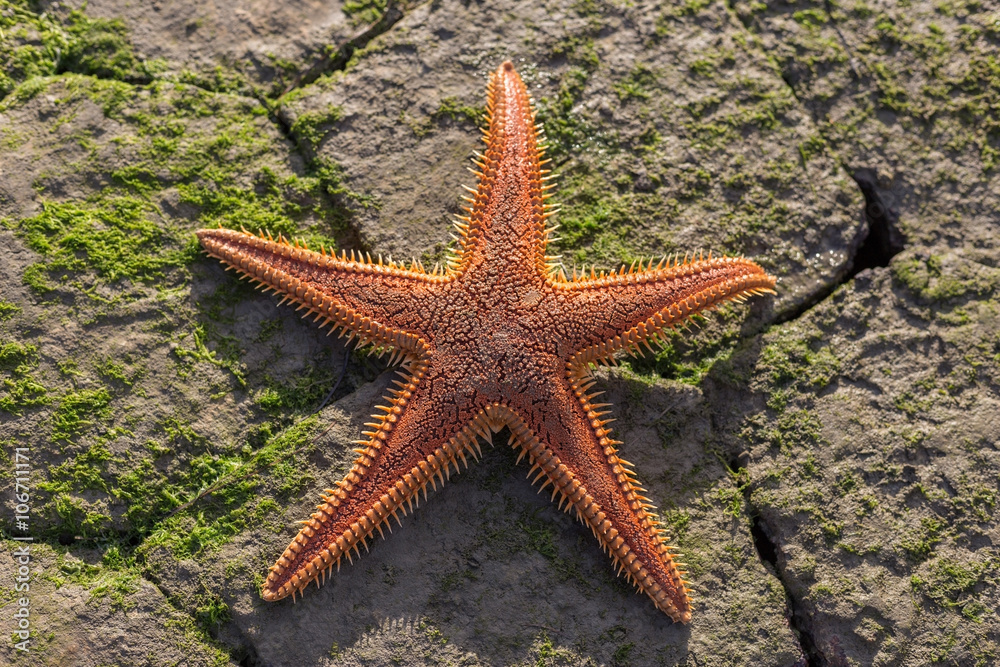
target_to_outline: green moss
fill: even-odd
[[[35,3],[7,0],[0,5],[0,71],[0,99],[16,90],[19,100],[31,99],[40,89],[30,83],[32,79],[67,72],[72,72],[125,81],[146,81],[164,68],[161,61],[146,62],[137,57],[131,44],[124,23],[119,19],[98,19],[89,17],[85,10],[73,10],[61,17],[59,11],[36,12]]]
[[[343,185],[340,169],[328,161],[312,160],[307,174],[278,173],[281,163],[260,119],[268,112],[257,102],[184,86],[154,83],[141,89],[121,82],[68,76],[41,82],[58,103],[58,118],[70,118],[84,100],[94,101],[123,130],[111,140],[128,146],[133,156],[128,165],[110,171],[110,185],[83,201],[51,202],[43,197],[51,177],[43,174],[35,184],[43,194],[42,212],[22,220],[4,220],[3,224],[21,235],[45,260],[25,270],[23,280],[37,292],[46,293],[59,286],[78,289],[94,299],[111,302],[137,298],[140,292],[116,289],[110,299],[100,286],[123,281],[159,287],[170,274],[188,265],[199,251],[184,219],[160,208],[177,195],[162,195],[165,190],[176,189],[183,203],[195,206],[198,226],[266,229],[292,237],[306,218],[313,223],[304,235],[309,242],[334,247],[331,236],[341,230],[348,214],[332,202],[334,198],[353,196]],[[78,168],[100,174],[105,171],[101,152],[94,147]]]
[[[0,409],[16,415],[21,415],[24,409],[48,404],[52,401],[48,396],[48,390],[30,375],[25,375],[20,377],[8,378],[3,378],[4,394],[0,396]]]
[[[40,15],[33,11],[28,1],[7,0],[0,5],[0,56],[0,99],[16,88],[18,84],[38,76],[55,74],[60,56],[68,47],[70,39],[55,17],[50,14]]]
[[[657,77],[653,70],[642,63],[637,63],[629,74],[612,86],[621,102],[626,102],[631,99],[644,100],[650,99],[651,94],[650,90],[656,83]]]
[[[149,460],[120,478],[109,492],[128,506],[127,518],[149,536],[139,549],[143,553],[158,546],[166,546],[176,558],[192,558],[217,549],[237,534],[261,524],[280,509],[273,497],[283,498],[299,493],[312,479],[301,467],[313,446],[310,436],[317,422],[313,416],[292,427],[275,433],[266,424],[257,438],[266,439],[266,444],[254,453],[249,446],[225,455],[203,454],[191,458],[187,466],[167,476],[155,468]],[[262,484],[266,484],[267,494],[260,494]]]
[[[716,500],[722,505],[724,514],[734,519],[739,519],[743,516],[744,498],[744,494],[742,489],[735,486],[721,486],[715,490]]]
[[[247,387],[247,382],[238,344],[234,337],[220,333],[217,319],[212,317],[212,308],[207,309],[209,316],[202,322],[193,325],[190,331],[179,335],[172,351],[177,361],[178,376],[186,378],[196,371],[198,363],[208,363],[228,372],[239,387]],[[211,341],[214,349],[208,348]]]
[[[532,648],[536,653],[535,658],[534,667],[554,667],[557,665],[570,665],[575,664],[578,659],[576,655],[570,651],[556,647],[545,631],[537,636]]]
[[[548,154],[557,161],[561,161],[583,146],[592,142],[597,133],[596,129],[586,122],[581,115],[573,112],[582,95],[592,70],[581,67],[573,67],[563,75],[557,95],[553,98],[544,97],[539,100],[537,107],[538,119],[543,123],[548,141]]]
[[[585,121],[575,110],[590,77],[601,65],[594,39],[600,34],[603,23],[596,13],[588,10],[583,13],[589,18],[584,26],[567,35],[551,47],[550,54],[553,59],[565,59],[571,67],[562,75],[556,97],[542,97],[537,103],[538,120],[543,123],[549,147],[547,152],[558,163],[583,146],[590,144],[598,134],[595,128]]]
[[[89,591],[93,599],[109,598],[112,609],[128,610],[135,607],[136,603],[132,595],[139,590],[139,583],[141,579],[140,573],[132,560],[132,567],[125,569],[120,568],[108,569],[95,581],[89,587]],[[117,547],[110,547],[109,552],[117,553]]]
[[[93,509],[91,504],[78,497],[62,493],[58,493],[53,496],[45,511],[48,521],[46,536],[49,540],[68,537],[79,537],[89,541],[107,537],[112,534],[112,517],[99,509]]]
[[[63,440],[68,441],[87,430],[95,424],[108,419],[111,415],[110,403],[112,398],[104,387],[94,390],[83,390],[71,392],[63,396],[52,418],[52,430],[51,437],[53,441]]]
[[[44,577],[58,586],[72,583],[87,589],[94,600],[109,599],[112,609],[126,611],[136,606],[133,595],[138,589],[141,576],[134,558],[124,556],[116,544],[104,548],[99,560],[89,562],[79,559],[66,550],[60,550],[57,556],[54,571],[47,570]]]
[[[87,490],[108,491],[105,475],[107,471],[107,463],[113,456],[103,441],[94,444],[85,451],[69,459],[63,463],[52,467],[49,472],[49,481],[40,483],[38,488],[51,493],[66,493]]]
[[[711,49],[698,52],[698,57],[692,60],[688,66],[690,71],[697,76],[706,78],[715,79],[719,76],[721,69],[728,68],[732,68],[736,62],[734,51],[727,49]]]
[[[779,130],[787,121],[787,115],[795,109],[798,103],[786,87],[776,87],[770,80],[744,77],[738,75],[715,82],[722,90],[712,95],[694,99],[685,106],[689,119],[683,122],[683,126],[694,147],[703,150],[724,148],[731,142],[744,141],[747,132],[757,132],[762,134]],[[714,71],[715,62],[703,66],[702,71]],[[723,105],[724,100],[731,103]]]
[[[385,10],[387,0],[347,0],[343,5],[341,9],[344,14],[348,16],[352,25],[357,26],[370,24],[378,20]]]
[[[951,503],[956,513],[961,518],[956,527],[960,529],[973,528],[965,524],[985,523],[993,521],[998,503],[997,492],[983,484],[970,481],[964,473],[957,481],[958,489],[958,494],[951,499]]]
[[[996,291],[1000,285],[1000,271],[964,260],[955,256],[950,256],[946,265],[944,257],[937,255],[919,256],[892,262],[891,268],[894,279],[911,292],[926,302],[947,302],[970,296],[981,297]]]
[[[788,46],[782,55],[789,69],[794,59],[797,74],[795,86],[800,99],[823,103],[830,97],[845,94],[847,90],[830,87],[830,70],[856,74],[837,33],[856,34],[860,39],[850,45],[855,59],[861,58],[872,77],[871,87],[876,106],[854,103],[853,118],[845,123],[820,123],[824,133],[835,144],[855,142],[859,124],[874,124],[879,107],[896,115],[894,122],[924,145],[931,136],[936,144],[968,155],[960,161],[973,166],[977,159],[984,175],[1000,164],[1000,120],[992,94],[1000,80],[1000,61],[996,57],[997,28],[983,5],[963,7],[962,11],[942,13],[962,19],[939,22],[926,5],[919,8],[884,6],[878,14],[864,3],[858,3],[846,21],[809,8],[792,15],[806,30],[788,37]],[[808,66],[809,75],[801,76],[803,63]],[[954,3],[933,3],[938,9]]]
[[[811,31],[815,31],[829,21],[829,15],[824,11],[817,9],[808,9],[794,12],[792,15],[793,20],[800,25]]]
[[[668,28],[669,20],[675,20],[687,16],[694,16],[702,12],[712,5],[712,0],[680,0],[680,2],[672,3],[657,20],[657,25],[663,32],[663,34],[668,34]]]
[[[12,373],[25,373],[36,366],[38,362],[38,351],[37,346],[30,344],[23,344],[16,341],[0,342],[0,371]]]
[[[96,371],[105,379],[117,382],[127,387],[132,387],[135,383],[144,373],[140,370],[134,370],[130,371],[126,364],[116,362],[112,357],[107,357],[95,366]]]
[[[769,387],[773,389],[792,386],[815,391],[824,387],[832,381],[840,371],[840,359],[829,346],[813,349],[813,344],[810,340],[800,337],[795,330],[784,328],[762,351],[760,357],[760,368],[766,371]]]
[[[620,196],[602,191],[608,186],[601,175],[581,166],[572,172],[563,173],[563,186],[560,199],[564,208],[559,213],[559,239],[557,246],[569,265],[580,265],[587,259],[615,269],[638,258],[632,246],[634,240],[634,221],[639,203],[633,195],[628,194]]]
[[[455,97],[446,97],[442,99],[438,108],[432,115],[434,119],[448,118],[454,121],[464,121],[478,127],[485,125],[486,113],[485,107],[477,107],[464,105]]]
[[[204,628],[197,624],[191,616],[177,613],[165,603],[164,608],[157,611],[164,618],[163,623],[164,628],[180,632],[183,638],[179,646],[183,654],[205,656],[206,664],[210,667],[227,667],[233,663],[232,657],[212,637]]]
[[[1000,583],[1000,560],[993,558],[962,563],[952,559],[942,558],[932,562],[927,575],[911,575],[911,588],[915,594],[921,594],[941,608],[957,610],[966,618],[980,624],[986,616],[995,615],[996,611],[980,600],[982,593]]]
[[[231,615],[230,608],[218,594],[203,594],[195,603],[195,622],[208,633],[217,631],[219,627],[229,622]]]
[[[13,303],[1,300],[0,301],[0,321],[10,319],[21,312],[21,308],[17,305]]]
[[[631,654],[635,647],[634,642],[625,642],[617,646],[617,647],[612,654],[612,664],[616,666],[631,665]]]
[[[177,559],[196,557],[206,551],[216,549],[237,533],[251,527],[278,507],[271,499],[256,500],[252,494],[257,482],[247,477],[241,478],[236,473],[246,461],[240,456],[216,456],[205,454],[192,459],[171,483],[163,485],[162,494],[177,501],[197,503],[191,510],[169,515],[155,524],[155,528],[143,545],[143,550],[166,545]],[[211,487],[216,490],[199,503],[199,493]],[[231,479],[229,484],[220,483]]]
[[[177,238],[171,239],[151,218],[151,208],[147,202],[128,196],[108,197],[98,206],[75,203],[42,202],[41,213],[7,225],[21,232],[27,245],[46,259],[39,271],[51,279],[93,271],[109,283],[124,279],[150,280],[162,277],[165,268],[180,266],[188,261],[190,252]]]
[[[661,518],[672,543],[683,545],[688,531],[691,526],[692,517],[688,511],[681,509],[669,509],[661,512]]]
[[[68,71],[121,81],[145,81],[164,66],[160,63],[147,63],[136,56],[130,42],[124,22],[120,19],[92,19],[80,10],[72,10],[68,16],[65,27],[68,38],[66,50],[59,56],[59,71]]]
[[[258,403],[263,410],[275,417],[295,413],[301,413],[315,410],[322,399],[333,386],[336,380],[336,372],[325,363],[329,359],[321,359],[311,366],[307,374],[298,376],[285,383],[279,383],[266,376],[264,380],[265,386],[257,396]]]
[[[326,108],[307,111],[297,115],[291,126],[290,130],[300,143],[312,153],[316,152],[320,143],[332,126],[342,118],[343,114],[342,107],[330,104]]]
[[[251,230],[255,233],[264,229],[276,235],[281,234],[289,238],[295,235],[298,225],[281,209],[285,207],[269,200],[271,196],[259,197],[248,197],[245,189],[237,186],[225,186],[219,187],[212,184],[179,184],[178,189],[182,201],[199,207],[199,224],[206,228],[221,227]]]
[[[36,345],[24,344],[15,341],[0,342],[0,374],[2,378],[3,392],[0,396],[0,410],[17,415],[22,414],[24,409],[49,404],[48,390],[34,378],[32,373],[38,365],[38,351]]]
[[[549,522],[537,521],[532,517],[524,516],[517,526],[522,529],[527,539],[528,547],[540,554],[550,561],[556,559],[558,555],[554,540],[554,528]]]
[[[921,518],[919,528],[909,530],[899,541],[899,545],[910,560],[917,562],[925,560],[931,556],[935,547],[943,538],[943,534],[949,525],[945,520],[936,516]]]
[[[846,495],[860,486],[857,476],[852,471],[848,471],[838,476],[836,485],[841,495]]]

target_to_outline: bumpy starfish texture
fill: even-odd
[[[293,596],[340,564],[394,517],[412,510],[412,503],[480,452],[479,441],[507,426],[511,444],[530,460],[535,481],[552,487],[552,496],[589,526],[621,571],[675,622],[691,620],[689,585],[649,501],[611,435],[608,404],[596,402],[592,365],[613,361],[613,355],[658,343],[662,331],[725,301],[773,291],[775,280],[751,260],[735,257],[660,260],[612,272],[567,278],[545,253],[553,230],[545,221],[551,214],[541,134],[525,86],[509,61],[492,73],[488,89],[486,151],[477,157],[479,181],[457,226],[459,246],[445,269],[427,272],[417,261],[409,266],[353,254],[316,252],[285,240],[222,229],[197,232],[205,251],[334,328],[402,361],[401,377],[365,431],[352,469],[324,499],[270,571],[261,593],[267,601]]]

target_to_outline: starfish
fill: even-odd
[[[484,154],[477,154],[479,180],[457,225],[460,242],[445,268],[428,271],[417,260],[407,266],[365,254],[316,252],[295,241],[223,229],[196,232],[206,252],[336,330],[401,362],[400,376],[364,432],[353,467],[323,500],[270,570],[261,593],[269,601],[296,594],[340,564],[393,518],[413,509],[413,502],[481,452],[479,438],[492,442],[492,433],[509,428],[509,443],[533,464],[529,474],[591,529],[620,571],[677,623],[691,621],[690,586],[653,508],[612,436],[608,403],[599,403],[591,368],[621,351],[632,353],[661,341],[660,333],[722,302],[772,292],[776,280],[755,263],[742,257],[701,257],[643,262],[616,271],[566,276],[545,252],[554,228],[546,221],[552,214],[542,132],[523,82],[510,62],[504,62],[489,78]]]

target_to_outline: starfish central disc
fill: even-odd
[[[392,350],[402,366],[401,377],[368,424],[351,471],[332,488],[270,571],[261,593],[267,601],[293,596],[362,546],[393,517],[410,510],[417,497],[480,454],[479,441],[507,426],[511,445],[530,460],[535,481],[552,488],[552,497],[587,524],[621,571],[674,621],[689,622],[692,607],[683,571],[627,461],[621,458],[611,432],[608,405],[595,402],[591,366],[657,342],[664,329],[725,301],[773,291],[775,280],[751,260],[735,257],[665,260],[568,280],[548,263],[545,251],[551,232],[542,139],[525,86],[509,61],[492,73],[488,87],[486,151],[476,159],[480,178],[456,227],[462,242],[445,270],[428,272],[417,262],[407,266],[352,254],[330,255],[279,239],[222,229],[197,232],[206,252],[291,301],[332,328],[375,348]]]

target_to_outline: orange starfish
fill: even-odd
[[[331,327],[402,360],[403,376],[365,432],[352,470],[326,496],[270,571],[261,593],[267,601],[293,595],[340,563],[400,511],[406,512],[422,491],[480,453],[478,441],[507,426],[511,444],[530,459],[535,476],[586,523],[626,576],[673,620],[686,623],[692,618],[688,586],[652,508],[610,434],[608,404],[595,402],[591,365],[656,342],[661,331],[724,301],[772,291],[776,280],[748,259],[730,257],[669,261],[567,280],[544,253],[553,228],[546,228],[549,207],[540,131],[525,87],[509,61],[492,73],[488,89],[486,151],[476,162],[483,171],[459,225],[460,247],[445,270],[428,272],[416,261],[408,269],[396,263],[341,253],[339,257],[270,238],[221,229],[197,232],[206,252],[296,304]]]

